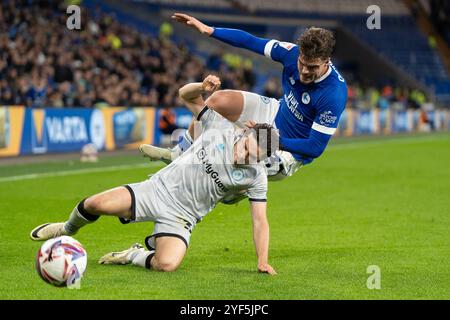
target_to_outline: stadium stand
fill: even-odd
[[[422,0],[420,2],[427,13],[430,19],[438,32],[443,36],[449,46],[450,44],[450,2],[446,0]]]
[[[440,105],[450,106],[450,79],[449,72],[444,63],[442,55],[433,44],[433,38],[419,28],[411,11],[404,1],[398,0],[380,0],[375,3],[381,8],[382,20],[382,30],[370,30],[366,27],[367,13],[367,8],[374,3],[370,0],[324,0],[320,1],[308,0],[284,0],[282,7],[277,1],[265,0],[238,0],[229,2],[229,7],[222,1],[216,1],[228,9],[223,14],[241,15],[250,13],[255,17],[294,19],[312,21],[316,20],[318,24],[324,21],[332,21],[337,22],[339,28],[344,28],[350,32],[374,52],[401,72],[420,83]],[[183,10],[194,12],[213,12],[214,6],[209,2],[203,1],[143,0],[138,2],[145,2],[157,5],[164,9]],[[442,24],[449,11],[445,11],[447,1],[431,0],[430,13],[431,20]],[[296,30],[293,28],[283,34],[297,34]],[[442,33],[449,32],[446,28],[441,28]],[[292,41],[296,39],[283,39]]]
[[[283,0],[283,12],[277,3],[269,0],[189,0],[147,0],[133,1],[126,5],[131,8],[136,4],[137,12],[146,15],[147,22],[118,10],[106,14],[102,7],[115,1],[100,1],[84,1],[84,5],[89,5],[89,22],[83,26],[83,32],[72,32],[59,27],[67,17],[63,8],[55,6],[56,1],[15,1],[3,2],[0,6],[0,104],[8,105],[19,104],[35,107],[51,106],[55,107],[72,106],[90,107],[104,105],[176,107],[180,105],[176,89],[188,81],[198,80],[207,73],[219,73],[223,81],[223,87],[254,91],[279,98],[278,79],[269,77],[244,56],[218,50],[203,52],[199,43],[181,39],[167,22],[156,26],[149,17],[156,17],[160,10],[187,10],[198,12],[220,11],[223,16],[259,16],[270,19],[283,18],[330,20],[337,21],[340,27],[350,30],[357,39],[401,71],[425,86],[428,94],[423,93],[423,87],[407,87],[389,80],[384,83],[358,82],[362,78],[351,75],[355,70],[345,68],[345,74],[350,83],[349,96],[349,106],[362,109],[388,106],[415,108],[433,98],[444,106],[450,104],[450,83],[449,76],[437,52],[418,28],[406,5],[402,1],[390,0],[377,1],[383,12],[382,32],[368,30],[365,26],[367,16],[366,10],[372,1],[340,0],[313,1],[309,0]],[[268,34],[275,32],[290,36],[297,34],[300,26],[293,27],[273,25],[263,30]]]
[[[369,6],[376,4],[371,0],[323,0],[319,1],[303,0],[285,0],[283,3],[283,10],[305,13],[314,13],[338,15],[359,14],[366,11]],[[379,6],[389,15],[403,15],[408,14],[408,10],[401,2],[393,0],[380,0],[375,2]],[[276,2],[269,0],[237,0],[240,4],[248,7],[252,10],[280,10],[280,5]]]
[[[1,3],[0,12],[0,104],[8,105],[26,105],[32,107],[52,106],[58,107],[106,105],[119,106],[178,106],[177,89],[186,82],[201,79],[208,71],[205,64],[197,57],[190,54],[188,48],[181,43],[173,42],[162,27],[158,37],[140,32],[134,28],[120,23],[114,17],[98,11],[94,16],[82,20],[89,21],[82,32],[72,32],[59,26],[65,25],[65,9],[55,7],[53,2],[10,1]],[[241,67],[235,64],[233,68],[225,64],[220,63],[214,67],[224,74],[224,87],[247,87],[253,77],[251,67]]]

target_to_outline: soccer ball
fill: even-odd
[[[62,236],[54,239],[47,240],[40,248],[36,258],[36,268],[38,273],[43,280],[51,284],[59,287],[66,286],[75,286],[80,283],[81,278],[85,271],[87,264],[87,253],[81,244],[73,238],[68,236]]]

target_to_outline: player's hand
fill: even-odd
[[[267,273],[271,275],[277,275],[277,273],[269,264],[265,263],[259,263],[258,266],[258,272],[263,273]]]
[[[219,89],[219,88],[221,84],[220,78],[219,78],[216,76],[212,75],[208,75],[203,81],[202,86],[202,90],[207,93],[211,93],[214,92]]]
[[[200,33],[210,35],[213,33],[214,29],[211,27],[206,25],[195,18],[186,14],[180,13],[174,13],[171,18],[179,22],[187,25],[192,27],[200,32]]]
[[[253,128],[257,123],[257,122],[253,120],[249,120],[245,122],[244,121],[245,126],[247,126],[249,128]]]

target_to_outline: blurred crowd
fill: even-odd
[[[177,94],[180,87],[189,82],[200,81],[208,74],[218,74],[222,81],[222,88],[252,91],[256,82],[252,61],[228,52],[218,51],[202,60],[189,52],[188,46],[171,40],[173,30],[170,24],[163,22],[157,36],[139,32],[135,29],[120,23],[112,16],[96,11],[87,16],[87,10],[83,11],[81,31],[66,29],[65,5],[58,8],[54,1],[11,0],[0,2],[0,105],[24,105],[32,107],[154,106],[161,107],[175,107],[183,105]],[[419,108],[427,99],[423,92],[387,86],[380,88],[349,85],[348,107],[357,109],[386,108],[402,109],[409,108]],[[282,96],[280,79],[275,77],[266,81],[262,94],[277,98]]]
[[[425,104],[429,105],[429,100],[424,92],[419,90],[399,87],[394,87],[387,85],[382,87],[368,86],[367,87],[355,84],[350,84],[348,87],[348,97],[347,108],[366,110],[378,108],[382,110],[389,109],[397,110],[416,109],[422,108]],[[282,96],[280,80],[276,77],[272,77],[267,80],[265,85],[263,94],[269,97],[273,97],[277,98]]]
[[[89,16],[82,16],[82,30],[67,30],[65,7],[55,6],[55,1],[12,1],[0,2],[0,105],[24,105],[32,107],[50,107],[76,106],[89,107],[106,105],[115,106],[166,106],[173,107],[182,104],[178,99],[178,89],[187,82],[200,81],[208,73],[219,73],[223,81],[222,88],[238,88],[250,91],[254,77],[251,64],[241,63],[231,63],[223,56],[211,56],[206,64],[190,53],[187,46],[172,41],[166,25],[161,27],[159,37],[141,33],[135,29],[119,23],[114,17],[98,11]]]
[[[348,103],[347,107],[350,108],[364,110],[377,108],[381,110],[390,109],[397,110],[416,109],[420,109],[428,102],[426,94],[419,90],[400,87],[393,87],[388,85],[381,87],[364,87],[357,85],[349,85],[348,90]]]

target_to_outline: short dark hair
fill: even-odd
[[[274,154],[278,150],[279,146],[279,134],[277,130],[272,126],[266,123],[258,123],[252,128],[255,132],[258,145],[259,148],[269,157]]]
[[[319,58],[323,60],[329,59],[331,56],[336,42],[332,31],[326,29],[315,27],[310,27],[303,33],[297,41],[297,43],[299,46],[301,54],[306,59],[315,59]]]

